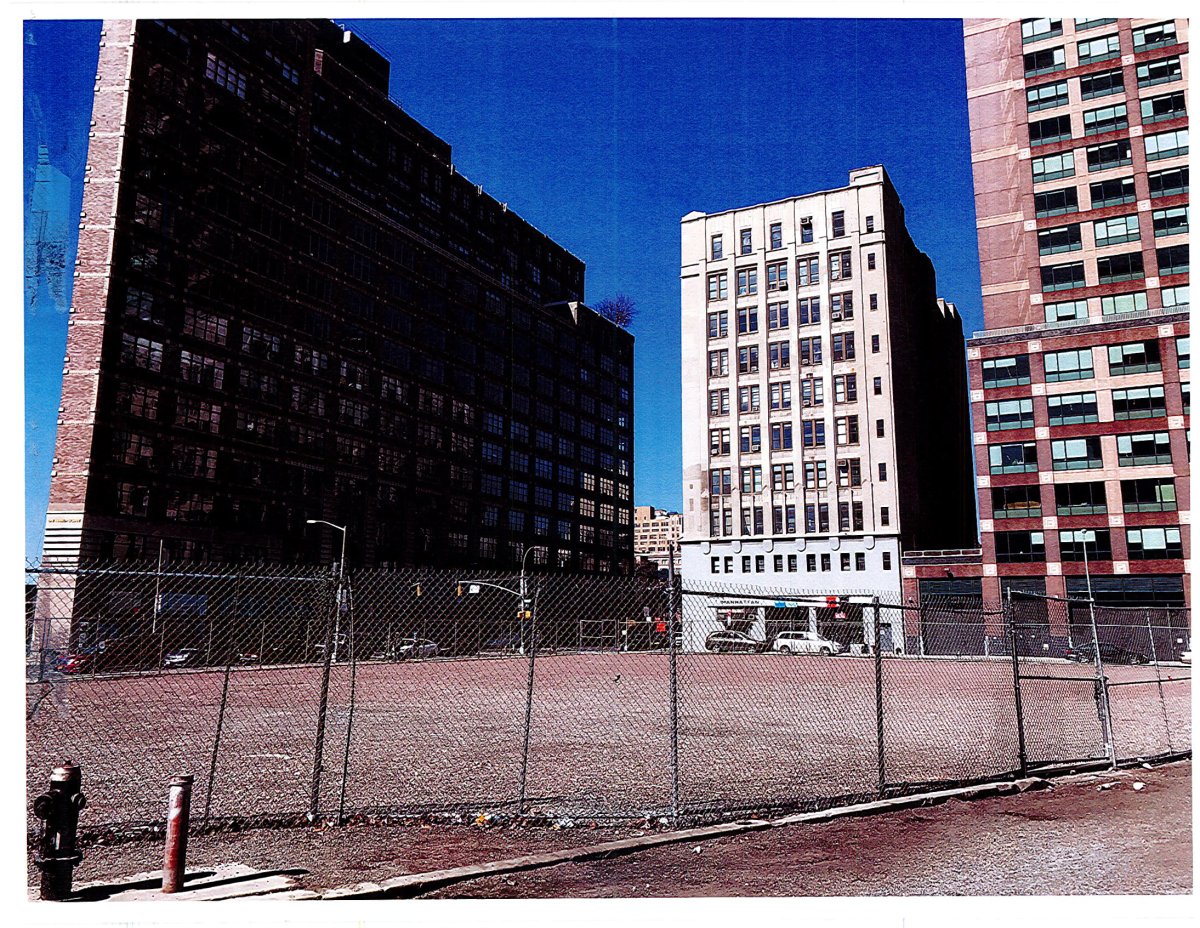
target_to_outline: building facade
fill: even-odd
[[[347,526],[347,559],[358,565],[510,566],[535,544],[535,561],[566,569],[602,573],[632,569],[632,336],[584,306],[584,263],[455,170],[450,147],[388,99],[389,62],[359,38],[326,21],[107,21],[103,27],[45,547],[46,557],[156,558],[161,541],[168,559],[316,561],[335,557],[342,539],[310,518]]]
[[[682,533],[682,514],[675,512],[669,512],[650,506],[636,506],[634,512],[634,549],[635,557],[649,559],[661,569],[670,569],[670,548],[674,547],[677,568],[679,545]]]
[[[912,592],[978,592],[995,604],[1007,589],[1061,596],[1086,596],[1089,585],[1098,603],[1167,607],[1187,602],[1190,549],[1189,447],[1190,379],[1188,226],[1187,20],[1038,19],[965,21],[964,32],[985,328],[967,343],[981,534],[979,554],[935,552],[912,557],[904,568]]]
[[[682,267],[684,526],[682,545],[683,578],[755,588],[824,594],[867,590],[900,592],[900,553],[911,546],[957,546],[974,540],[962,326],[953,305],[937,298],[934,268],[908,237],[902,205],[882,166],[852,171],[848,187],[716,214],[692,213],[682,219]]]

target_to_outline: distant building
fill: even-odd
[[[1108,605],[1180,606],[1188,602],[1190,542],[1190,399],[1187,19],[1048,19],[966,21],[964,32],[985,328],[967,343],[982,547],[977,551],[912,551],[905,561],[906,595],[979,595],[995,606],[1007,590],[1082,598],[1090,588],[1097,602]],[[1066,637],[1065,626],[1046,629],[1050,637]]]
[[[353,565],[509,567],[536,544],[535,561],[574,571],[605,573],[632,570],[632,336],[583,305],[584,263],[455,170],[449,146],[388,99],[389,63],[364,41],[328,21],[106,21],[102,33],[45,549],[47,558],[156,558],[162,540],[167,560],[328,561],[339,552],[342,538],[309,518],[347,526],[347,556]]]
[[[651,506],[636,506],[634,512],[634,552],[636,558],[646,558],[654,562],[661,569],[669,569],[669,546],[674,546],[675,554],[675,568],[679,568],[679,544],[682,532],[682,517],[680,513],[663,511]]]
[[[912,547],[955,547],[975,541],[962,325],[954,306],[937,297],[934,267],[908,236],[902,205],[883,167],[853,170],[847,187],[720,213],[691,213],[682,219],[683,447],[685,508],[682,563],[684,579],[822,595],[867,590],[900,592],[900,552]]]

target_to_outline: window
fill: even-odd
[[[1074,187],[1034,194],[1036,216],[1040,218],[1052,217],[1078,211],[1077,193]]]
[[[1075,18],[1075,31],[1079,32],[1102,25],[1116,22],[1116,18],[1109,18],[1087,19]]]
[[[844,211],[835,211],[831,213],[831,237],[844,237],[846,233],[845,230],[845,216]]]
[[[770,250],[776,250],[783,247],[782,238],[782,230],[781,223],[772,223],[769,228]]]
[[[1176,511],[1177,505],[1174,481],[1170,478],[1163,479],[1121,480],[1123,508],[1124,512],[1167,512]]]
[[[1174,208],[1155,211],[1152,215],[1154,235],[1159,237],[1185,233],[1189,230],[1189,209],[1186,205]]]
[[[842,361],[853,360],[855,356],[854,333],[851,332],[832,335],[832,357],[835,362]]]
[[[1141,103],[1141,115],[1143,124],[1148,124],[1186,117],[1186,107],[1183,91],[1173,93],[1151,98],[1142,98]]]
[[[1069,140],[1072,136],[1071,116],[1065,114],[1029,123],[1029,144],[1034,147],[1063,140]]]
[[[1183,559],[1183,552],[1180,529],[1176,527],[1147,527],[1126,529],[1126,536],[1129,560],[1168,559]]]
[[[1094,392],[1080,393],[1053,395],[1047,398],[1049,425],[1054,426],[1089,423],[1099,421],[1096,397]]]
[[[1148,179],[1149,191],[1151,198],[1156,198],[1181,194],[1189,192],[1189,170],[1186,166],[1148,173]]]
[[[1090,379],[1094,377],[1093,357],[1091,348],[1082,348],[1044,354],[1045,379],[1048,383]]]
[[[728,299],[727,272],[720,272],[708,275],[708,301],[710,302]]]
[[[1022,355],[1009,357],[985,359],[982,363],[982,371],[983,387],[988,388],[995,388],[1026,384],[1030,383],[1029,355]]]
[[[1169,21],[1139,28],[1133,30],[1133,44],[1135,53],[1151,49],[1175,44],[1177,40],[1176,27],[1174,21]]]
[[[1147,305],[1145,292],[1130,293],[1101,297],[1101,307],[1103,316],[1143,311],[1146,309]]]
[[[865,217],[865,231],[869,233],[875,231],[874,220],[874,216],[870,215]]]
[[[753,250],[751,229],[744,229],[740,231],[740,255],[750,255]]]
[[[1085,76],[1081,76],[1079,82],[1081,99],[1086,100],[1123,92],[1124,88],[1123,70],[1116,69]]]
[[[1109,106],[1083,112],[1084,136],[1095,135],[1128,128],[1127,107],[1123,102]]]
[[[791,383],[787,382],[769,384],[769,397],[770,409],[775,410],[783,410],[790,409],[792,404]]]
[[[887,482],[887,464],[881,461],[878,465],[878,478],[880,482]]]
[[[768,329],[773,331],[787,328],[789,324],[789,308],[787,303],[772,303],[767,306],[768,320]]]
[[[862,481],[861,474],[861,463],[859,458],[850,458],[837,460],[837,485],[842,488],[855,487],[861,486]]]
[[[739,412],[757,412],[760,407],[760,388],[758,385],[740,386],[738,391],[739,407]]]
[[[1175,339],[1177,358],[1177,366],[1181,369],[1190,369],[1190,336],[1180,336]]]
[[[787,262],[777,262],[766,265],[767,281],[767,288],[768,292],[774,292],[783,291],[788,289],[787,278],[787,273],[788,269]]]
[[[1164,391],[1162,387],[1140,387],[1123,390],[1113,390],[1112,395],[1114,420],[1124,420],[1166,416]]]
[[[858,445],[860,440],[858,416],[854,416],[836,417],[835,422],[836,441],[839,446]]]
[[[759,346],[746,346],[738,349],[738,369],[739,373],[756,373],[759,369]]]
[[[1108,353],[1110,375],[1121,375],[1162,371],[1162,365],[1158,341],[1147,341],[1108,346]]]
[[[728,333],[728,315],[727,310],[708,314],[708,338],[714,338],[725,337]]]
[[[730,429],[726,428],[710,430],[710,456],[721,456],[730,454]]]
[[[1181,62],[1179,57],[1173,57],[1138,65],[1136,70],[1138,86],[1142,88],[1182,80]]]
[[[829,256],[830,280],[846,280],[851,279],[852,275],[851,260],[851,255],[850,251],[843,251],[839,252],[831,252]]]
[[[813,226],[811,217],[802,217],[800,221],[800,226],[801,232],[800,239],[801,243],[811,243],[813,240]]]
[[[882,570],[892,570],[892,562],[891,553],[885,550],[882,554]]]
[[[1045,266],[1040,268],[1042,287],[1042,292],[1051,292],[1083,287],[1085,283],[1084,278],[1084,266],[1082,262],[1074,262],[1068,264]]]
[[[1188,154],[1188,129],[1180,129],[1174,131],[1145,136],[1144,141],[1147,161],[1159,160]]]
[[[1046,303],[1044,307],[1046,322],[1050,323],[1088,318],[1088,308],[1086,299],[1073,301],[1050,303]]]
[[[876,437],[885,437],[885,424],[883,419],[876,419]]]
[[[1114,34],[1077,43],[1079,66],[1118,57],[1120,53],[1119,36]]]
[[[769,363],[770,370],[782,370],[790,368],[790,343],[786,341],[768,343]]]
[[[882,395],[882,377],[873,377],[873,395]]]
[[[208,53],[205,76],[241,99],[245,99],[247,82],[245,75],[233,68],[214,54]]]
[[[989,474],[1001,474],[1034,472],[1038,470],[1036,443],[1032,442],[990,445],[988,450],[989,454]]]
[[[1186,285],[1161,288],[1160,292],[1164,309],[1170,309],[1174,310],[1185,309],[1189,308],[1189,287]]]
[[[1143,257],[1141,251],[1097,258],[1098,283],[1105,284],[1144,278]]]
[[[873,311],[878,309],[878,294],[872,292],[869,296],[869,308]]]
[[[1132,177],[1101,181],[1090,185],[1089,189],[1092,209],[1096,209],[1136,202],[1136,194],[1134,182]]]
[[[1068,86],[1066,80],[1058,82],[1040,85],[1026,89],[1027,105],[1027,111],[1033,112],[1065,105],[1068,101]]]
[[[993,488],[991,493],[992,499],[993,519],[1038,517],[1042,516],[1040,485],[1034,484],[999,487]]]
[[[1065,49],[1062,47],[1026,53],[1023,57],[1024,75],[1027,78],[1066,69]]]
[[[739,334],[750,334],[758,331],[758,311],[757,307],[745,307],[737,310],[737,328]]]
[[[800,366],[820,365],[822,361],[822,353],[821,336],[810,338],[802,338],[799,340],[800,356]]]
[[[802,445],[807,448],[812,447],[825,447],[825,424],[824,420],[802,420]]]
[[[1105,486],[1103,482],[1073,482],[1055,484],[1055,515],[1060,516],[1094,515],[1107,513]]]
[[[834,377],[835,395],[835,403],[857,402],[857,374],[848,374],[846,375],[839,375]]]
[[[1116,436],[1118,466],[1142,466],[1172,463],[1169,433],[1165,432],[1127,434]]]
[[[852,319],[854,315],[853,308],[853,294],[849,292],[845,293],[832,294],[830,298],[830,315],[831,321],[842,321]]]
[[[1032,159],[1032,171],[1034,184],[1075,176],[1074,153],[1069,151]]]
[[[826,462],[806,462],[804,465],[804,487],[807,489],[825,489],[828,485],[828,479],[827,466]]]
[[[760,464],[741,468],[741,493],[757,493],[761,492],[763,487],[762,478],[762,468]]]
[[[742,268],[737,271],[737,292],[738,296],[757,295],[757,268]]]
[[[721,234],[715,234],[711,236],[711,260],[721,260],[723,257],[723,239]]]
[[[143,370],[157,372],[162,371],[163,343],[149,339],[135,336],[127,333],[122,336],[121,361],[127,364],[131,364]]]
[[[874,252],[870,252],[867,257],[868,259],[868,269],[872,270],[876,269],[876,257]]]
[[[821,321],[820,297],[813,297],[811,298],[803,298],[798,300],[798,324],[802,325],[815,324]]]
[[[729,389],[727,389],[709,391],[709,409],[710,415],[727,415],[729,412]]]
[[[771,446],[771,450],[775,451],[784,450],[791,450],[793,447],[793,428],[792,423],[788,422],[782,423],[774,423],[770,425]]]
[[[732,481],[730,468],[718,468],[710,471],[710,495],[715,496],[723,496],[732,494]]]
[[[708,352],[709,368],[709,376],[712,377],[724,376],[728,374],[728,363],[729,353],[727,349],[722,349]]]
[[[1157,259],[1158,271],[1160,275],[1168,275],[1186,273],[1189,269],[1189,248],[1187,244],[1181,244],[1157,249]]]
[[[805,379],[801,380],[801,386],[802,406],[808,407],[823,406],[823,378],[818,378],[810,377]]]
[[[875,334],[871,336],[871,347],[872,353],[879,353],[880,349],[880,335]]]
[[[1043,532],[1016,531],[1018,532],[995,532],[996,559],[998,563],[1032,562],[1045,560],[1045,541]]]
[[[754,425],[752,426],[742,426],[739,430],[739,449],[742,454],[755,453],[761,450],[761,425]]]
[[[1053,470],[1065,470],[1094,469],[1102,467],[1102,459],[1100,438],[1093,436],[1083,438],[1055,440],[1051,441],[1051,457]]]
[[[1034,42],[1062,34],[1062,19],[1039,18],[1041,19],[1026,19],[1021,21],[1022,43]]]
[[[1130,141],[1122,139],[1114,142],[1088,148],[1086,152],[1089,172],[1094,172],[1112,169],[1132,164],[1132,151]]]
[[[1096,221],[1093,225],[1094,240],[1097,247],[1103,247],[1139,240],[1139,222],[1137,214]]]
[[[1082,249],[1080,227],[1077,223],[1072,225],[1038,231],[1039,255],[1049,255],[1073,251]]]
[[[1060,558],[1064,561],[1083,561],[1085,557],[1089,560],[1112,560],[1112,555],[1109,529],[1077,529],[1059,531]]]

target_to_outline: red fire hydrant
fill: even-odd
[[[82,860],[83,856],[76,848],[78,820],[79,813],[86,805],[86,799],[81,792],[81,768],[69,760],[52,771],[48,791],[37,798],[33,805],[34,814],[44,822],[38,854],[35,858],[35,864],[41,872],[40,898],[44,900],[63,900],[71,894],[74,867]]]

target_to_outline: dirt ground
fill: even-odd
[[[429,898],[1097,894],[1179,894],[1192,890],[1191,762],[1056,780],[1052,790],[921,808],[657,848],[608,860],[565,864],[516,875],[475,880],[429,894]],[[323,829],[268,829],[193,837],[189,846],[189,871],[237,861],[261,869],[304,868],[298,886],[319,890],[414,873],[632,837],[640,830],[632,827],[567,829],[460,826],[349,826]],[[75,882],[114,880],[161,867],[162,843],[150,840],[87,849]]]

